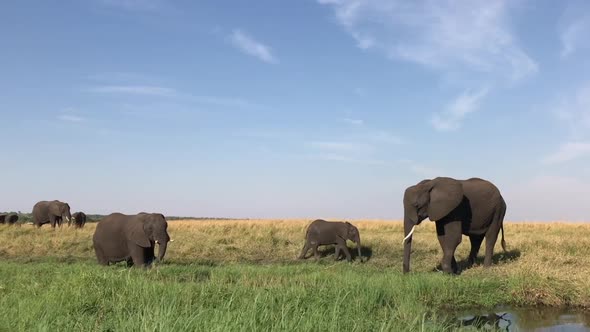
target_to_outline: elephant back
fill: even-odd
[[[114,213],[105,217],[98,222],[93,236],[93,241],[100,241],[104,238],[123,237],[123,230],[126,224],[130,217],[119,213]]]

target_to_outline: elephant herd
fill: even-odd
[[[38,228],[45,224],[50,224],[52,228],[61,227],[63,220],[67,222],[69,227],[73,224],[75,228],[81,228],[85,225],[87,217],[83,212],[77,212],[72,215],[70,211],[70,207],[68,203],[61,202],[57,200],[52,201],[40,201],[34,205],[32,213],[32,224]],[[0,224],[7,224],[11,225],[16,224],[19,218],[16,213],[7,213],[3,214],[0,214]]]
[[[442,263],[442,270],[447,273],[458,273],[458,268],[454,254],[464,235],[469,237],[471,248],[468,260],[473,265],[484,239],[486,243],[484,267],[489,267],[492,263],[493,250],[500,232],[502,232],[501,248],[506,251],[504,238],[503,221],[506,211],[506,204],[498,188],[490,182],[479,178],[460,180],[447,177],[439,177],[432,179],[427,179],[407,188],[403,197],[404,217],[403,262],[403,273],[409,272],[412,238],[415,228],[427,218],[435,223],[438,240],[443,252]],[[105,265],[125,261],[128,266],[148,266],[157,259],[159,261],[164,258],[168,243],[172,241],[167,231],[168,224],[163,214],[142,212],[136,215],[126,215],[119,213],[110,214],[99,221],[93,236],[93,244],[98,264]],[[362,262],[360,235],[358,229],[348,222],[332,222],[319,219],[312,222],[306,230],[304,246],[298,259],[304,259],[311,248],[315,257],[319,258],[318,245],[335,245],[335,259],[338,261],[341,251],[349,262],[353,260],[345,241],[350,240],[356,243],[359,258]],[[39,227],[43,224],[50,223],[52,227],[60,226],[64,218],[69,224],[73,221],[75,227],[83,227],[87,216],[81,212],[71,215],[69,204],[58,201],[40,201],[33,207],[33,224]],[[0,223],[14,223],[18,217],[10,215],[0,215]],[[159,248],[157,258],[154,251],[157,243]]]
[[[443,272],[454,274],[458,273],[458,266],[454,256],[456,249],[462,240],[462,235],[466,235],[470,238],[471,248],[468,260],[469,264],[474,264],[481,245],[485,238],[486,243],[484,267],[491,267],[494,248],[500,231],[502,232],[501,247],[506,252],[506,246],[504,238],[503,222],[506,211],[506,204],[498,188],[490,182],[479,178],[473,178],[465,180],[458,180],[446,177],[438,177],[434,179],[427,179],[407,188],[404,193],[403,199],[404,213],[403,270],[404,274],[410,271],[410,258],[412,238],[415,229],[421,222],[427,218],[435,223],[438,240],[443,252],[443,256],[441,264]],[[309,225],[306,235],[306,242],[299,258],[304,258],[309,249],[313,248],[316,258],[318,257],[317,246],[325,244],[336,244],[336,260],[341,249],[350,262],[351,257],[346,245],[347,239],[357,243],[358,255],[361,256],[360,243],[360,236],[357,228],[349,223],[335,222],[328,222],[321,220],[316,220]]]
[[[61,227],[63,219],[65,219],[70,227],[73,222],[74,227],[81,228],[85,225],[87,217],[83,212],[77,212],[71,215],[69,204],[55,200],[53,201],[40,201],[34,205],[32,214],[33,218],[33,223],[36,227],[40,227],[44,224],[49,223],[53,229],[57,226]]]

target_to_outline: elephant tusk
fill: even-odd
[[[174,242],[174,240],[172,239],[170,239],[169,242]]]
[[[414,225],[408,235],[402,240],[402,244],[404,244],[407,239],[410,238],[411,238],[412,235],[416,227],[416,225]]]
[[[155,243],[158,244],[159,244],[159,241],[156,240]]]

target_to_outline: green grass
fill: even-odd
[[[404,277],[392,272],[353,264],[326,265],[322,264],[205,266],[199,265],[162,265],[150,270],[127,269],[119,266],[104,268],[91,263],[60,264],[40,262],[27,264],[11,262],[1,262],[0,270],[0,330],[37,331],[73,330],[86,331],[360,331],[397,331],[402,330],[437,331],[449,324],[429,304],[455,296],[449,290],[464,292],[476,285],[462,283],[455,279],[436,274]],[[433,299],[427,294],[437,294]]]
[[[175,221],[170,223],[169,232],[176,241],[170,245],[166,263],[147,270],[128,269],[122,265],[104,267],[96,265],[91,240],[95,225],[91,224],[81,230],[0,226],[0,325],[0,331],[346,331],[440,331],[461,329],[454,318],[455,313],[476,308],[492,308],[496,306],[559,306],[590,307],[590,226],[561,224],[505,224],[506,240],[513,255],[498,254],[496,263],[489,270],[479,266],[466,270],[458,277],[432,272],[440,258],[440,250],[432,224],[427,224],[416,231],[412,259],[412,274],[401,274],[402,235],[400,223],[371,221],[357,222],[364,245],[371,249],[373,257],[366,263],[334,262],[331,254],[319,260],[298,261],[294,259],[301,248],[306,221]],[[464,241],[457,253],[458,261],[467,256],[470,241]]]

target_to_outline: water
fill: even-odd
[[[491,311],[473,311],[468,314],[459,315],[459,321],[462,326],[470,326],[485,330],[516,331],[525,331],[544,332],[548,331],[573,332],[590,331],[590,312],[576,311],[565,309],[551,308],[544,307],[540,308],[501,308]]]

